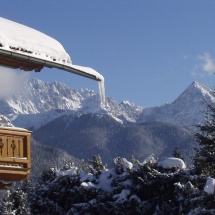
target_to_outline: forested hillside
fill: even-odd
[[[194,138],[193,134],[187,130],[179,127],[164,123],[158,122],[151,122],[139,124],[129,123],[131,124],[123,124],[106,115],[96,114],[83,114],[79,116],[69,115],[65,115],[58,118],[36,130],[33,134],[34,139],[42,143],[42,144],[64,150],[71,155],[79,159],[88,159],[94,155],[101,155],[105,163],[111,164],[113,159],[118,156],[130,159],[134,157],[142,160],[146,157],[152,154],[161,159],[162,158],[170,156],[172,152],[176,147],[181,149],[181,151],[187,163],[191,163],[190,158],[194,153],[194,149],[195,144],[193,140]]]

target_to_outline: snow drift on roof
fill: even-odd
[[[0,45],[1,49],[10,50],[25,54],[31,55],[39,58],[44,59],[55,61],[61,63],[71,63],[70,56],[66,52],[63,47],[59,42],[52,38],[36,30],[18,23],[5,19],[0,17]]]

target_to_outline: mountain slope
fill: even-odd
[[[112,118],[110,116],[98,114],[83,114],[79,116],[67,115],[59,117],[35,131],[33,134],[34,139],[39,141],[44,145],[55,147],[64,150],[68,153],[80,159],[89,159],[94,155],[100,154],[106,163],[112,162],[113,158],[120,156],[129,159],[133,156],[136,158],[143,159],[151,154],[155,154],[155,156],[160,157],[170,156],[175,148],[176,147],[180,148],[188,161],[188,156],[193,153],[193,135],[188,131],[179,127],[161,123],[128,124],[122,124],[116,121]]]
[[[69,154],[63,150],[62,150],[52,147],[47,146],[40,143],[32,138],[31,145],[32,164],[31,173],[31,180],[34,180],[39,178],[42,172],[50,168],[55,167],[55,166],[60,168],[66,164],[73,163],[74,163],[79,166],[81,162],[80,160]]]

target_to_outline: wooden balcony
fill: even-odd
[[[31,138],[31,132],[27,130],[14,127],[8,128],[10,127],[0,127],[0,180],[7,181],[20,181],[29,178],[30,174],[31,165],[31,161],[30,144]]]

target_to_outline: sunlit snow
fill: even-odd
[[[12,130],[26,131],[28,130],[23,128],[17,127],[7,127],[5,126],[2,128]],[[0,125],[0,127],[1,127],[1,126]]]
[[[204,191],[209,194],[213,194],[215,190],[215,179],[214,179],[210,177],[207,179],[207,180],[206,184],[204,188]]]
[[[115,201],[117,202],[123,202],[127,200],[127,198],[130,194],[130,190],[124,189],[123,189],[120,194],[117,194],[112,197],[117,200]]]
[[[145,158],[143,162],[141,164],[143,165],[147,163],[156,163],[156,159],[155,159],[153,154]]]
[[[187,168],[186,167],[186,166],[183,160],[178,158],[172,157],[168,158],[167,158],[162,161],[158,163],[158,165],[164,168],[170,168],[177,167],[183,169]]]
[[[64,62],[71,63],[70,57],[69,56],[65,51],[63,47],[59,42],[52,38],[32,28],[30,28],[21,24],[8,20],[0,17],[0,27],[1,31],[0,34],[0,39],[1,49],[9,50],[14,49],[16,49],[16,52],[20,52],[21,53],[25,52],[43,59],[51,60],[49,59],[55,59],[60,62]]]
[[[61,176],[70,175],[76,175],[77,173],[78,168],[76,167],[71,167],[71,168],[67,170],[64,170],[60,171],[62,170],[57,171],[57,175]]]

